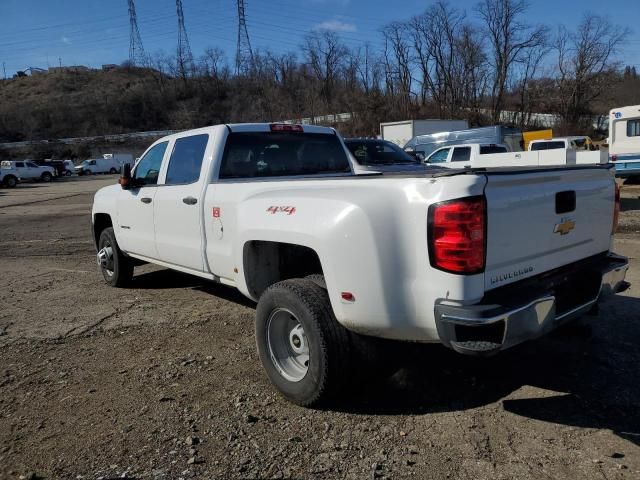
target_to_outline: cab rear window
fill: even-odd
[[[345,151],[337,135],[327,134],[288,132],[232,132],[228,136],[220,168],[219,179],[231,179],[267,177],[308,176],[323,174],[342,174],[351,172],[350,165]]]

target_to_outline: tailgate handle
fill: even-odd
[[[564,191],[556,193],[555,202],[555,213],[558,214],[568,213],[574,211],[576,207],[576,192],[572,190],[573,191]]]

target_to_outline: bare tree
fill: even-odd
[[[555,46],[558,53],[558,95],[560,106],[560,112],[565,122],[571,125],[578,125],[580,115],[589,112],[589,104],[600,95],[609,84],[610,76],[620,65],[613,58],[622,43],[623,39],[628,36],[629,30],[613,25],[603,17],[586,13],[574,33],[561,26],[559,30]]]
[[[328,109],[332,108],[333,92],[334,86],[343,67],[343,61],[347,54],[348,50],[343,44],[335,32],[327,30],[319,32],[314,32],[306,36],[303,48],[308,63],[322,85],[321,93],[325,100]]]
[[[483,0],[477,7],[477,11],[484,24],[492,50],[493,65],[495,69],[491,92],[492,96],[491,113],[492,121],[498,124],[503,107],[508,78],[514,64],[527,50],[538,47],[547,41],[548,33],[548,28],[544,26],[531,27],[519,21],[527,9],[529,4],[524,0]]]
[[[398,101],[399,113],[404,116],[408,116],[411,108],[411,88],[413,79],[411,68],[411,62],[412,54],[409,37],[408,30],[405,24],[401,22],[392,22],[383,28],[382,32],[384,39],[384,51],[383,55],[384,61],[386,91],[394,98]]]

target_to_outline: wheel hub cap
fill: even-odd
[[[309,348],[304,328],[293,313],[287,309],[277,308],[271,314],[267,323],[267,342],[270,356],[274,366],[285,379],[294,382],[301,381],[307,373],[309,365]]]
[[[97,256],[97,262],[100,267],[107,271],[108,274],[113,275],[113,251],[112,246],[106,245],[98,251]]]

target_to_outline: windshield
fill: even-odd
[[[347,147],[361,165],[378,165],[401,164],[412,164],[419,162],[408,154],[398,146],[390,142],[381,140],[346,140],[345,143]]]

